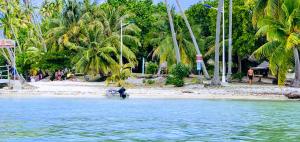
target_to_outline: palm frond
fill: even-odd
[[[255,9],[254,7],[254,11],[252,21],[255,26],[261,17],[262,18],[263,15],[265,15],[264,12],[265,12],[265,8],[266,8],[268,3],[267,2],[269,1],[265,0],[258,0]]]
[[[280,46],[280,42],[275,41],[271,41],[269,42],[268,42],[263,45],[256,50],[251,56],[251,58],[256,59],[262,59],[260,58],[265,57],[267,58],[271,57],[274,52],[274,50]]]
[[[290,49],[300,46],[300,32],[299,34],[297,33],[291,33],[287,39],[286,47],[289,49]]]

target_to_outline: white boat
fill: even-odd
[[[112,89],[107,90],[106,93],[106,97],[110,99],[128,99],[129,98],[129,94],[125,92],[125,88],[123,91],[122,89],[122,87],[120,90]],[[124,95],[121,95],[120,92],[122,92],[122,90]]]

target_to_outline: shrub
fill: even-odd
[[[172,84],[173,86],[173,84],[174,80],[173,82],[174,78],[172,75],[169,75],[166,80],[166,85],[168,85]]]
[[[158,70],[158,65],[157,64],[153,62],[149,62],[148,64],[147,62],[146,73],[149,74],[156,74]]]
[[[181,87],[184,86],[184,82],[185,83],[183,79],[184,78],[179,78],[172,76],[168,76],[166,81],[166,85],[171,85],[169,84],[174,85],[177,87]]]
[[[233,79],[237,79],[241,81],[244,75],[243,73],[235,73],[237,74],[233,74],[232,77]]]
[[[173,78],[173,83],[172,81],[173,85],[175,85],[176,87],[180,87],[184,86],[184,80],[182,79],[177,78]]]
[[[171,84],[177,86],[175,87],[180,87],[184,86],[184,77],[188,77],[190,72],[189,68],[185,65],[180,63],[180,64],[175,65],[171,68],[170,75],[167,77],[166,84]]]
[[[150,85],[155,83],[155,81],[153,80],[147,80],[147,84],[149,84]]]
[[[188,77],[190,73],[190,72],[189,68],[185,65],[181,63],[175,65],[171,68],[170,73],[171,74],[176,78],[183,79],[184,77]]]
[[[121,68],[123,69],[118,69],[114,72],[113,72],[111,76],[110,76],[106,79],[106,83],[107,85],[111,83],[113,83],[119,87],[121,87],[125,85],[126,85],[126,84],[125,80],[129,78],[131,75],[131,70],[130,66],[131,68],[130,64],[126,64]]]

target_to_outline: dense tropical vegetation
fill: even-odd
[[[221,82],[219,78],[220,68],[219,57],[221,56],[220,47],[221,39],[215,39],[216,35],[221,34],[220,28],[215,21],[221,22],[221,13],[204,7],[202,3],[195,4],[183,12],[175,10],[173,6],[168,8],[163,2],[156,4],[151,0],[109,0],[101,4],[88,0],[79,1],[75,0],[45,0],[40,7],[35,7],[27,0],[0,0],[0,28],[7,39],[14,39],[17,43],[17,66],[20,73],[26,76],[39,69],[52,71],[65,68],[73,69],[78,73],[107,76],[109,82],[118,82],[129,77],[131,72],[141,72],[143,58],[158,65],[166,63],[169,68],[180,62],[188,67],[192,73],[196,73],[196,55],[203,53],[204,63],[209,75],[213,76],[213,83],[217,85]],[[226,55],[232,62],[232,73],[237,74],[245,74],[249,66],[256,65],[249,58],[254,59],[258,62],[266,60],[270,62],[271,73],[278,79],[278,83],[283,85],[286,79],[286,75],[291,68],[296,74],[292,85],[300,87],[300,64],[299,60],[300,40],[300,2],[293,0],[234,0],[232,7],[233,11],[232,20],[232,54]],[[2,50],[1,62],[11,64],[6,51]],[[223,7],[218,4],[219,0],[212,0],[205,3],[215,7]],[[225,0],[225,16],[229,16],[229,0]],[[228,47],[228,30],[229,21],[226,17],[226,47]],[[183,85],[180,80],[178,86]],[[122,42],[120,42],[122,32]],[[150,73],[155,73],[156,69]]]

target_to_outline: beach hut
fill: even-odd
[[[259,77],[259,82],[260,82],[262,77],[266,78],[268,77],[269,69],[269,62],[265,61],[263,62],[257,66],[256,67],[252,67],[252,68],[255,72],[255,76],[258,77]]]

